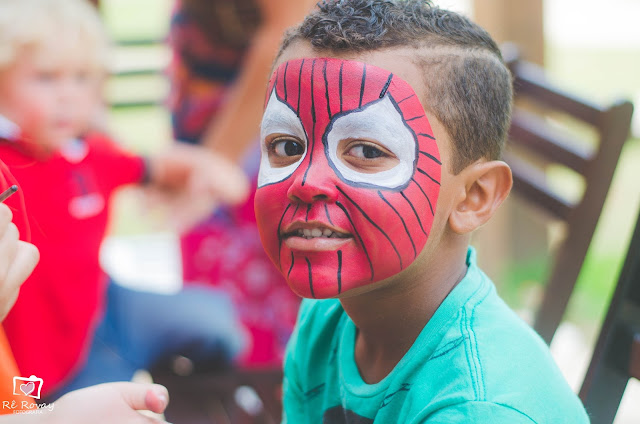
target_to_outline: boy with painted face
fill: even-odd
[[[566,383],[541,339],[500,300],[491,281],[476,266],[475,252],[468,247],[471,232],[488,220],[511,190],[511,169],[499,159],[510,121],[511,80],[494,40],[483,30],[465,18],[422,1],[341,0],[324,2],[285,38],[270,81],[261,131],[263,155],[255,204],[262,241],[269,256],[296,293],[305,297],[285,361],[284,404],[285,422],[366,423],[457,423],[585,423],[589,421],[581,403]]]

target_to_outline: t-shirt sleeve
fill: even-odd
[[[90,134],[85,139],[89,145],[95,157],[94,165],[97,171],[97,175],[100,175],[103,183],[108,191],[112,191],[117,188],[124,185],[143,183],[146,177],[147,169],[146,160],[142,157],[129,151],[105,135],[99,134]]]
[[[536,422],[524,413],[509,406],[491,402],[473,401],[468,401],[443,408],[434,413],[430,413],[428,416],[419,416],[410,422],[413,424],[449,424],[454,423],[477,424],[536,424]]]

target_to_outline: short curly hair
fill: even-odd
[[[443,124],[453,140],[455,153],[452,165],[453,172],[458,173],[468,165],[482,158],[492,160],[501,158],[510,124],[512,101],[512,77],[504,62],[498,45],[484,29],[460,14],[437,7],[427,0],[322,0],[318,6],[300,25],[289,30],[282,43],[278,57],[294,42],[302,40],[308,42],[317,50],[337,53],[362,52],[401,47],[412,47],[419,50],[414,63],[423,70],[423,78],[426,88],[425,108],[432,112]]]

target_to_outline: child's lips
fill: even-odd
[[[284,239],[284,243],[290,250],[305,251],[334,251],[353,241],[353,237],[343,238],[334,238],[320,237],[308,238],[297,236],[291,236]]]
[[[304,222],[306,221],[297,221],[288,225],[281,234],[286,246],[293,250],[308,251],[329,251],[336,250],[348,243],[353,241],[353,237],[349,232],[331,225],[316,221]]]

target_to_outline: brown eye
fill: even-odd
[[[273,151],[277,156],[281,157],[285,157],[298,156],[304,154],[304,148],[301,144],[294,140],[290,139],[278,139],[273,142],[271,146]]]
[[[350,155],[362,159],[373,159],[385,156],[385,153],[381,150],[373,146],[366,144],[358,145],[351,148],[348,153]]]
[[[375,142],[360,140],[355,140],[351,141],[346,141],[342,142],[343,146],[343,151],[342,160],[346,166],[355,171],[363,173],[376,173],[385,171],[394,167],[399,162],[396,156],[390,151],[381,145]]]
[[[300,160],[305,152],[305,145],[299,140],[290,136],[277,136],[268,143],[268,156],[271,166],[275,168],[283,168],[293,164]]]

